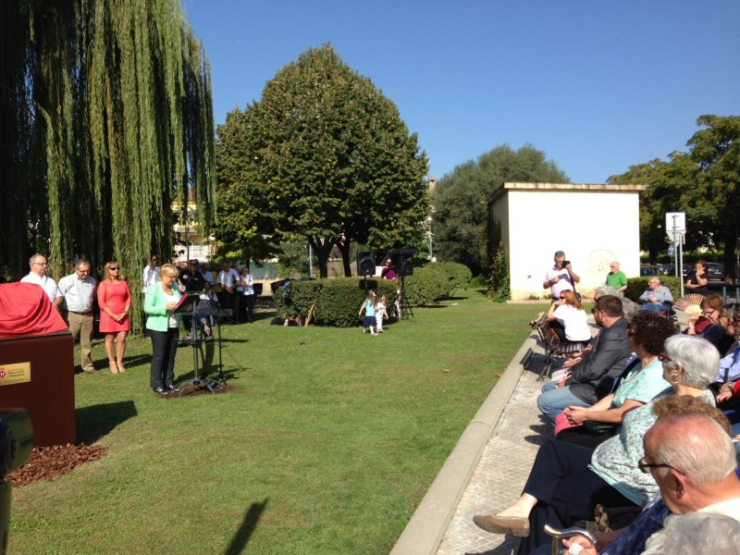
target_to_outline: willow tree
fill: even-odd
[[[3,232],[0,236],[0,266],[13,273],[25,272],[25,261],[33,251],[48,253],[57,278],[77,256],[87,257],[98,269],[109,259],[119,260],[127,271],[137,298],[141,289],[139,271],[150,251],[170,254],[173,236],[171,205],[176,199],[185,210],[189,196],[197,201],[200,223],[206,231],[213,220],[215,183],[212,108],[209,69],[203,49],[181,13],[179,0],[71,0],[54,3],[36,0],[6,0],[0,22],[0,204]]]
[[[326,277],[326,262],[333,247],[338,246],[343,256],[345,273],[349,276],[350,244],[354,242],[380,249],[401,245],[419,233],[419,224],[427,213],[426,155],[419,149],[417,134],[410,134],[395,105],[368,78],[359,75],[340,59],[329,44],[302,53],[297,61],[282,68],[264,88],[261,99],[241,111],[232,112],[224,125],[218,128],[218,149],[219,197],[233,200],[219,209],[219,220],[228,223],[227,229],[217,230],[216,238],[249,241],[262,235],[289,240],[308,239],[318,257],[321,275]]]

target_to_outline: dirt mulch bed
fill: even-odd
[[[51,481],[56,477],[70,472],[77,467],[87,462],[100,459],[107,454],[107,447],[95,445],[89,446],[84,444],[76,445],[67,444],[62,446],[34,447],[29,461],[15,472],[9,475],[8,479],[14,488],[42,480]]]

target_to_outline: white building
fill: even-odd
[[[512,300],[524,300],[534,297],[549,296],[549,290],[542,289],[546,271],[553,267],[553,256],[556,251],[564,251],[575,272],[582,279],[576,290],[586,297],[590,297],[595,287],[604,284],[611,262],[617,259],[628,278],[639,276],[640,258],[639,223],[639,193],[646,185],[566,184],[538,183],[504,183],[494,194],[489,205],[492,227],[489,237],[497,243],[499,237],[507,247]]]

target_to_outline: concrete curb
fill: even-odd
[[[524,370],[522,363],[530,349],[535,350],[537,345],[537,336],[533,333],[527,338],[466,429],[419,505],[391,552],[391,555],[432,555],[436,553],[463,494],[497,423]]]

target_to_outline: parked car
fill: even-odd
[[[642,264],[640,267],[640,277],[652,276],[656,275],[661,276],[665,275],[665,270],[661,267],[657,265]]]
[[[715,280],[724,281],[725,274],[723,264],[719,263],[712,262],[708,262],[706,265],[707,272],[709,273],[709,280]]]

